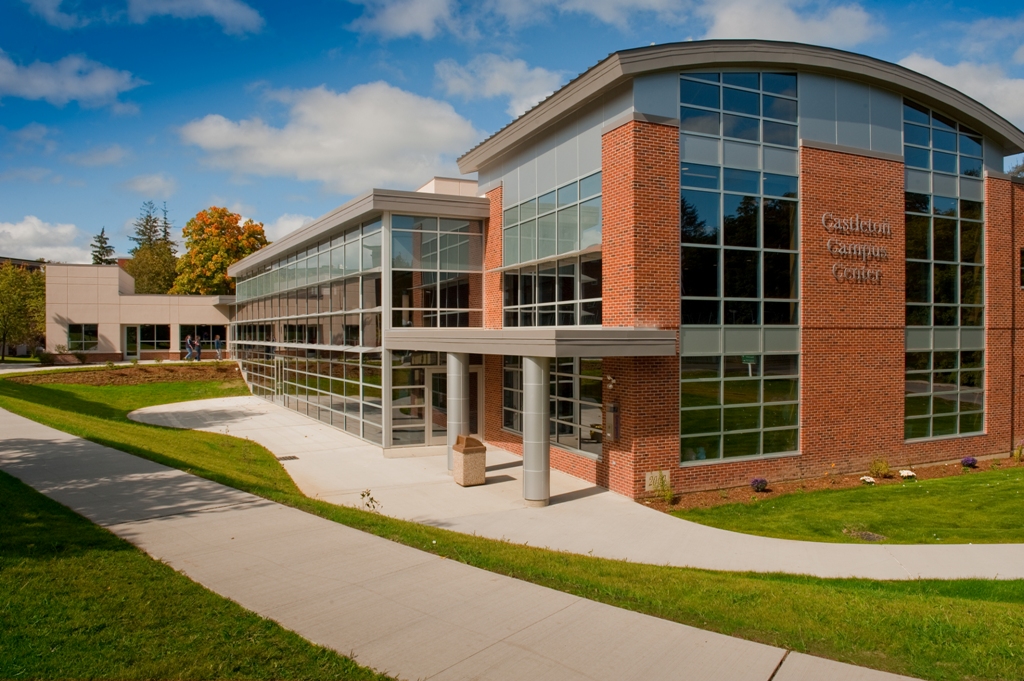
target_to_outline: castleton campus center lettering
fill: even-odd
[[[822,225],[829,236],[826,242],[826,249],[836,260],[831,269],[833,277],[839,282],[881,284],[882,271],[869,266],[889,259],[889,254],[885,245],[853,241],[856,237],[892,238],[890,222],[879,222],[856,215],[844,217],[827,211],[821,218]],[[849,261],[861,261],[859,265]]]

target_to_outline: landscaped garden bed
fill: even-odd
[[[24,384],[55,384],[100,386],[115,385],[136,385],[152,383],[186,381],[241,380],[241,375],[235,362],[212,363],[172,364],[155,364],[108,368],[102,367],[85,370],[45,372],[17,376],[6,380]]]

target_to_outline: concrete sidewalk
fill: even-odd
[[[662,679],[762,681],[818,680],[871,681],[905,678],[816,658],[689,627],[604,605],[446,560],[118,451],[89,442],[0,410],[0,468],[136,545],[210,589],[318,643],[355,658],[359,662],[403,679],[657,680]]]
[[[558,471],[551,471],[552,504],[545,508],[527,508],[522,504],[521,458],[494,447],[488,447],[488,484],[479,487],[459,488],[447,473],[444,448],[408,449],[410,458],[385,458],[381,449],[270,402],[251,396],[162,405],[135,411],[130,418],[154,424],[224,433],[257,441],[279,457],[299,457],[281,462],[305,494],[335,503],[360,506],[359,492],[369,488],[384,514],[467,533],[577,553],[652,564],[734,571],[783,572],[828,577],[860,577],[874,579],[1024,578],[1024,545],[1008,544],[952,545],[863,545],[792,541],[734,533],[677,519]]]

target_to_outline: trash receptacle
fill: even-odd
[[[463,487],[486,484],[486,447],[478,440],[469,436],[459,435],[456,443],[453,447],[453,476],[456,483]]]

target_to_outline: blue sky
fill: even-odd
[[[0,7],[0,255],[87,262],[90,237],[105,226],[120,254],[128,251],[130,224],[146,199],[165,204],[177,228],[205,206],[224,205],[265,224],[273,239],[372,187],[414,188],[436,174],[455,175],[454,158],[560,85],[613,51],[650,44],[702,38],[755,38],[793,40],[838,47],[901,63],[964,91],[1024,128],[1024,11],[1018,3],[916,2],[904,4],[802,0],[385,0],[275,2],[270,0],[2,0]]]

